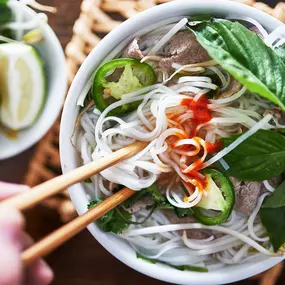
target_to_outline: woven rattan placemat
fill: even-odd
[[[73,28],[73,36],[65,51],[66,55],[69,82],[70,84],[80,66],[90,52],[105,35],[125,20],[144,10],[152,7],[158,4],[171,1],[172,0],[83,0],[81,7],[81,13]],[[58,119],[48,133],[40,142],[37,146],[24,180],[25,185],[33,186],[59,175],[61,171],[59,155],[59,129],[60,119]],[[56,210],[60,215],[62,221],[66,222],[73,218],[76,214],[66,190],[64,193],[43,202],[43,205]],[[272,15],[285,23],[285,2],[280,2],[274,9],[261,2],[255,2],[255,0],[234,0],[242,3],[253,6]],[[254,278],[259,278],[260,284],[267,285],[274,285],[282,271],[282,265],[279,264],[267,272]]]

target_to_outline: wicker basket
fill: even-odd
[[[146,9],[150,8],[158,4],[171,1],[172,0],[83,0],[81,7],[81,13],[73,28],[73,36],[65,51],[68,69],[68,78],[70,84],[73,79],[80,66],[89,53],[106,34],[116,27],[123,21]],[[59,155],[59,126],[60,120],[59,118],[47,135],[43,138],[37,146],[29,167],[24,183],[30,186],[33,186],[59,175],[61,171]],[[76,214],[73,206],[66,191],[59,195],[44,202],[43,205],[56,210],[60,215],[62,221],[66,222],[73,218]],[[263,11],[272,15],[285,23],[285,2],[280,2],[274,9],[263,3],[252,0],[235,0],[238,2],[253,6]],[[254,278],[260,278],[260,284],[273,285],[278,278],[282,271],[282,264],[279,264],[267,272]]]

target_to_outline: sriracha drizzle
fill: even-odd
[[[204,93],[196,100],[190,97],[182,99],[181,105],[187,107],[188,111],[192,111],[193,116],[189,119],[188,124],[183,131],[189,130],[187,132],[187,137],[180,134],[176,136],[180,139],[184,139],[187,138],[196,140],[198,143],[201,138],[197,136],[198,130],[198,126],[208,122],[212,119],[211,112],[208,106],[210,102]],[[203,162],[202,158],[198,158],[193,164],[193,169],[188,173],[183,173],[188,177],[191,182],[183,182],[185,186],[190,195],[192,194],[196,187],[201,191],[205,190],[206,184],[206,178],[198,172],[203,166]],[[215,153],[223,147],[222,141],[218,140],[213,144],[206,142],[206,147],[207,153]],[[182,151],[194,151],[196,147],[189,145],[183,145],[177,147]],[[171,148],[175,148],[176,146],[177,139],[176,139],[169,142]],[[175,121],[179,116],[180,115],[171,116],[171,121]],[[187,122],[183,123],[187,125]],[[191,129],[186,127],[191,127]]]
[[[188,98],[182,99],[181,104],[181,105],[185,106],[190,110],[193,112],[193,118],[191,119],[193,126],[192,132],[189,134],[190,138],[196,136],[197,132],[197,129],[198,125],[209,122],[212,118],[210,110],[207,106],[211,103],[208,99],[205,94],[204,94],[199,97],[197,101],[196,101],[192,98]]]

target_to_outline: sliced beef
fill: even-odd
[[[266,192],[266,188],[264,186],[263,182],[247,182],[239,181],[233,178],[231,178],[231,182],[232,181],[235,188],[235,195],[236,197],[235,208],[241,212],[248,215],[251,215],[257,204],[259,196]]]
[[[168,56],[160,61],[159,65],[164,68],[171,69],[173,63],[177,63],[183,65],[202,62],[210,60],[210,58],[208,54],[202,46],[198,42],[194,34],[189,31],[183,31],[177,33],[171,40],[168,45],[166,49]]]
[[[130,213],[135,213],[143,209],[146,209],[147,206],[153,205],[154,202],[153,201],[152,197],[147,196],[142,198],[131,206],[130,209],[128,209]]]
[[[140,48],[139,43],[139,38],[137,37],[131,42],[125,51],[123,55],[125,57],[138,59],[142,59],[143,58],[143,54]]]
[[[274,108],[265,111],[264,115],[270,114],[276,119],[279,124],[284,125],[285,125],[285,114],[281,109],[280,107],[272,107]]]
[[[190,230],[186,230],[187,236],[188,238],[195,239],[199,240],[208,238],[213,235],[216,237],[220,237],[221,235],[218,233],[211,230],[197,229],[194,229]],[[171,210],[165,210],[164,213],[167,217],[169,220],[171,224],[191,223],[195,223],[196,222],[194,218],[190,216],[186,217],[180,218]],[[183,232],[184,231],[178,231],[182,236]]]
[[[261,195],[267,191],[267,190],[264,185],[263,182],[254,182],[240,181],[235,178],[231,177],[230,178],[231,180],[235,189],[235,196],[236,200],[235,204],[235,208],[241,212],[248,215],[251,215],[257,204],[258,200]],[[269,184],[273,187],[275,188],[279,186],[282,180],[281,176],[277,176],[269,180]]]

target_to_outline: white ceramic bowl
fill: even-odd
[[[180,1],[176,1],[161,5],[141,13],[122,24],[103,39],[91,53],[85,61],[74,80],[65,103],[61,124],[60,143],[60,148],[62,167],[64,173],[68,172],[81,164],[81,160],[78,154],[71,144],[70,139],[79,109],[76,105],[78,96],[93,72],[104,58],[123,40],[146,26],[174,16],[189,15],[210,14],[223,17],[231,14],[235,14],[252,17],[259,21],[269,32],[282,24],[282,23],[270,16],[253,8],[233,2],[223,1],[187,1],[184,0]],[[127,265],[136,270],[149,276],[168,282],[180,284],[212,284],[224,284],[244,279],[259,273],[273,266],[282,260],[282,258],[271,258],[252,264],[241,264],[232,266],[228,266],[205,273],[179,271],[160,264],[150,264],[136,258],[136,254],[130,246],[115,235],[102,232],[96,225],[92,224],[87,227],[92,234],[110,253]],[[79,214],[86,212],[88,202],[85,190],[81,184],[73,185],[69,190],[70,196]]]
[[[57,118],[61,110],[65,97],[67,86],[67,74],[65,58],[63,50],[59,41],[49,25],[45,25],[43,29],[43,35],[45,39],[42,43],[38,44],[36,47],[44,61],[48,89],[46,103],[36,123],[31,127],[21,131],[18,134],[18,139],[12,140],[0,132],[0,159],[3,159],[11,157],[27,149],[33,145],[43,137],[51,127]],[[35,13],[33,10],[23,5],[18,5],[23,11],[24,20],[29,20]],[[16,0],[13,5],[17,4]]]

